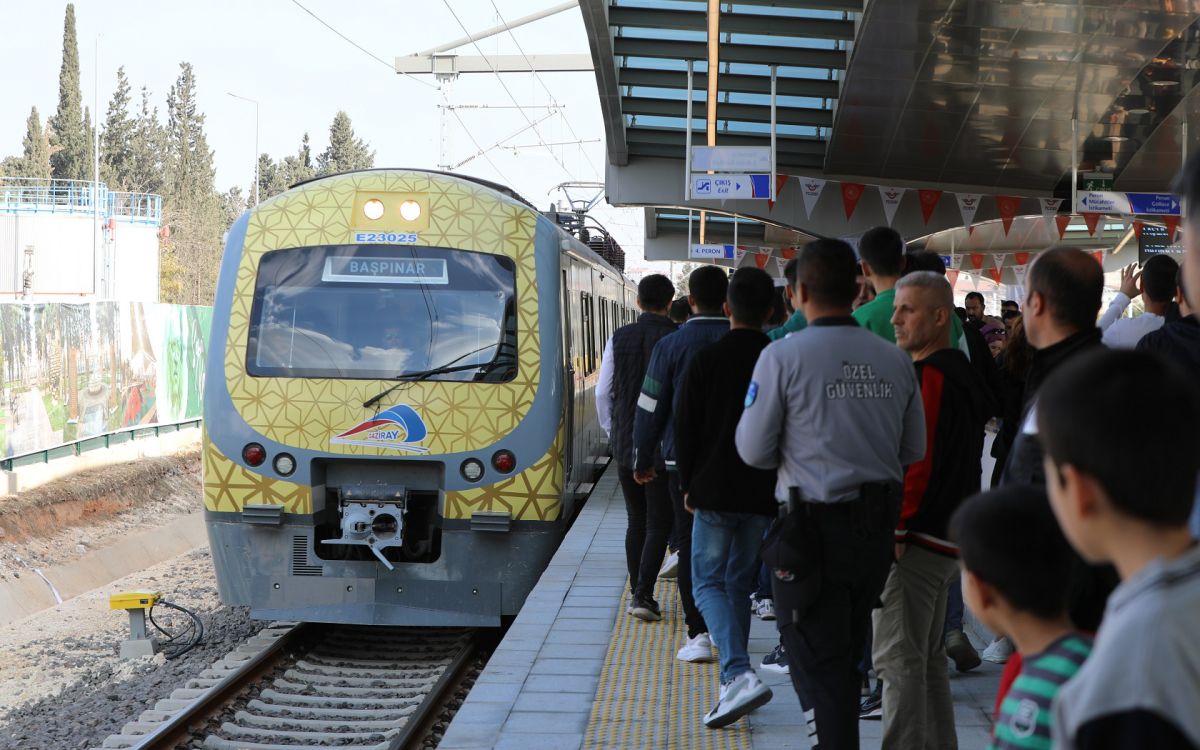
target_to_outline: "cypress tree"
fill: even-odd
[[[78,47],[76,36],[74,4],[67,4],[64,27],[62,65],[60,71],[58,110],[50,122],[52,151],[51,160],[53,176],[58,179],[70,179],[87,180],[92,177],[92,144],[89,134],[89,127],[83,116]]]
[[[318,158],[318,175],[324,175],[358,169],[371,168],[374,163],[374,153],[364,141],[355,136],[349,116],[343,111],[338,111],[330,127],[330,142],[328,147]]]
[[[101,176],[112,190],[131,190],[133,182],[132,175],[134,158],[133,147],[137,124],[129,112],[131,88],[122,65],[117,72],[117,87],[108,106],[101,142]]]
[[[158,110],[150,106],[150,91],[144,86],[141,90],[141,107],[135,121],[130,143],[130,158],[128,166],[128,181],[126,189],[139,192],[161,193],[164,187],[163,168],[164,132],[158,118]]]
[[[33,107],[27,121],[27,132],[23,141],[23,155],[17,166],[18,176],[38,178],[47,178],[51,177],[50,154],[50,148],[46,134],[41,125],[39,114],[37,108]]]

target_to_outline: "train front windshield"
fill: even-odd
[[[425,375],[434,380],[503,382],[516,376],[515,262],[504,256],[440,248],[385,245],[347,245],[289,249],[270,252],[261,258],[252,309],[246,370],[253,376],[365,379],[388,379],[445,367],[454,371]]]

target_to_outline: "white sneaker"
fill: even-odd
[[[695,663],[709,662],[713,661],[712,648],[712,642],[708,633],[701,633],[695,637],[687,640],[686,644],[677,651],[677,658],[683,661]]]
[[[1015,650],[1015,647],[1009,639],[1005,637],[998,637],[982,652],[982,659],[989,662],[999,664],[1003,664],[1008,662]]]
[[[676,579],[678,575],[679,561],[679,557],[677,552],[671,552],[666,558],[659,572],[657,577],[661,579]]]
[[[721,687],[720,697],[716,706],[705,715],[704,720],[705,725],[710,728],[719,728],[733,723],[743,716],[770,701],[772,697],[772,690],[760,681],[752,670],[740,675],[728,684]]]
[[[773,599],[761,599],[756,601],[755,614],[761,619],[765,621],[772,621],[776,619],[776,615],[774,606]]]

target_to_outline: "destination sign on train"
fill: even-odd
[[[356,256],[358,257],[327,257],[322,277],[322,281],[409,284],[423,283],[434,284],[448,284],[447,265],[445,259],[421,258],[389,258]]]

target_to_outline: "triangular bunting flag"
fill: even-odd
[[[1029,255],[1031,255],[1027,252],[1019,252],[1014,255],[1014,264],[1023,266],[1028,263]]]
[[[978,253],[971,253],[970,258],[972,267],[976,270],[982,269],[984,259],[982,254]]]
[[[907,189],[901,188],[879,186],[878,188],[881,198],[886,219],[888,226],[892,225],[895,213]]]
[[[1022,286],[1024,285],[1028,267],[1025,263],[1014,265],[1012,269],[1017,285]]]
[[[923,219],[924,224],[928,224],[935,209],[942,195],[942,190],[926,189],[919,189],[918,191]]]
[[[735,250],[735,268],[739,266],[744,257],[747,252],[747,248],[743,246],[737,246]]]
[[[1002,273],[1002,268],[996,267],[997,268],[988,269],[988,274],[996,284],[1000,284]]]
[[[1165,228],[1167,229],[1168,241],[1174,241],[1176,231],[1180,221],[1180,217],[1176,215],[1165,215],[1163,217]]]
[[[770,257],[769,253],[755,253],[755,261],[756,265],[760,270],[765,268]]]
[[[950,255],[950,262],[948,268],[958,271],[962,265],[963,256],[959,255]]]
[[[1069,214],[1055,215],[1055,223],[1057,227],[1059,240],[1063,239],[1067,226],[1069,226],[1072,216]]]
[[[1134,232],[1136,237],[1140,240],[1142,234],[1143,224],[1140,220],[1133,220],[1133,226]]]
[[[775,257],[776,262],[777,272],[780,277],[784,277],[784,270],[787,263],[787,259],[780,257]]]
[[[1044,221],[1047,234],[1049,237],[1053,237],[1053,225],[1059,208],[1063,202],[1063,199],[1047,198],[1040,198],[1039,203]]]
[[[1000,268],[1003,267],[1005,258],[1004,254],[993,254],[993,263],[996,268]]]
[[[980,198],[980,194],[964,194],[958,193],[956,197],[962,218],[964,227],[970,231],[972,227],[974,217],[979,206]]]
[[[783,174],[776,174],[775,200],[768,200],[768,211],[772,210],[790,176]]]
[[[960,271],[955,268],[948,268],[946,272],[946,277],[948,281],[952,288],[954,288],[958,278]]]
[[[845,215],[848,222],[850,220],[861,197],[865,188],[864,184],[854,183],[841,183],[841,190]]]
[[[1084,212],[1083,216],[1090,236],[1094,236],[1100,219],[1100,214],[1096,213],[1090,213]]]
[[[815,178],[805,177],[800,179],[802,190],[803,200],[807,218],[811,219],[813,210],[818,200],[825,185],[825,180]]]
[[[796,257],[796,251],[795,247],[784,247],[779,250],[779,255],[786,260],[790,260]]]
[[[1103,266],[1105,254],[1105,250],[1098,250],[1091,253],[1095,260]]]
[[[998,196],[995,197],[997,209],[1002,221],[1003,231],[1006,236],[1009,232],[1014,218],[1020,206],[1021,198],[1016,196]]]

